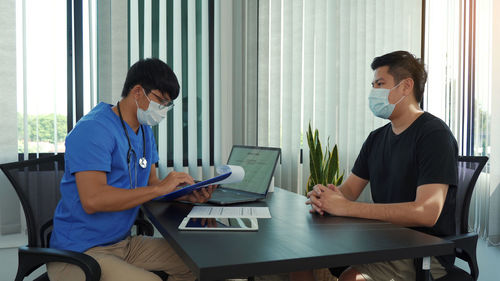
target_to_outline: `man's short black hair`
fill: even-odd
[[[180,86],[177,78],[174,72],[166,63],[156,58],[150,58],[148,59],[140,60],[129,68],[122,92],[122,97],[126,97],[132,88],[136,85],[141,85],[147,93],[152,90],[159,90],[163,95],[168,94],[171,100],[176,99],[179,94]]]
[[[406,78],[412,78],[414,82],[414,94],[416,99],[419,104],[422,100],[425,85],[427,78],[427,74],[423,62],[407,51],[396,51],[374,58],[374,59],[371,65],[372,70],[375,70],[380,67],[385,66],[389,67],[388,73],[394,77],[396,84]]]

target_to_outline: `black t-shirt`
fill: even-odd
[[[443,121],[429,113],[424,112],[404,131],[397,136],[393,131],[390,123],[370,133],[363,145],[352,171],[355,175],[370,181],[372,198],[375,203],[388,203],[411,202],[415,200],[418,186],[437,183],[449,185],[445,203],[437,223],[431,228],[418,228],[418,230],[437,236],[455,235],[455,198],[458,179],[457,167],[458,151],[457,143],[449,128]]]

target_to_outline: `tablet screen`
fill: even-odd
[[[258,229],[257,220],[253,218],[185,218],[180,225],[178,229],[185,230],[225,230],[254,231]]]

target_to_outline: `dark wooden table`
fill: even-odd
[[[266,201],[247,204],[243,206],[268,206],[273,219],[259,219],[259,230],[255,232],[235,232],[181,231],[177,229],[183,218],[190,212],[192,205],[183,203],[149,202],[143,206],[147,216],[200,280],[213,280],[289,272],[303,270],[359,264],[408,258],[453,254],[453,243],[410,229],[383,222],[370,220],[308,214],[309,207],[304,204],[306,197],[277,188],[274,193],[270,193]]]

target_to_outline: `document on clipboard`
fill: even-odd
[[[242,181],[245,175],[244,169],[240,166],[230,165],[224,165],[216,168],[216,170],[219,175],[207,180],[201,181],[189,186],[187,186],[162,196],[158,197],[153,200],[168,201],[173,200],[180,197],[206,186],[223,184],[236,183]]]

